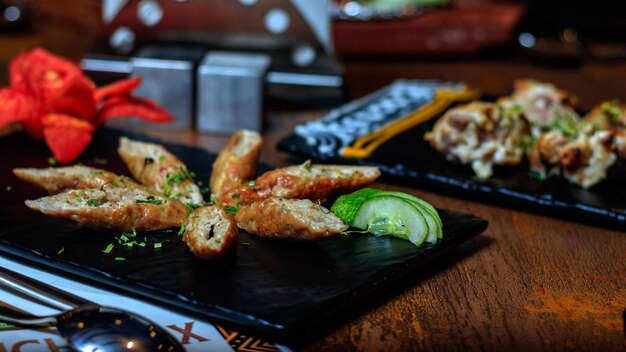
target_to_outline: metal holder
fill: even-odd
[[[198,103],[198,130],[208,132],[228,133],[241,129],[260,131],[262,127],[262,107],[265,76],[271,62],[269,55],[231,52],[210,52],[204,58],[198,69],[197,79],[198,83],[197,97]]]

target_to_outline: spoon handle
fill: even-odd
[[[22,326],[37,326],[50,325],[56,323],[56,316],[37,316],[23,311],[15,307],[4,302],[0,302],[0,320]]]
[[[36,280],[2,267],[0,267],[0,285],[10,288],[23,294],[39,302],[60,310],[64,311],[72,309],[78,306],[87,305],[93,305],[94,303]]]

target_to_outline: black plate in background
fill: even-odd
[[[390,176],[417,185],[475,199],[491,201],[499,205],[519,207],[551,216],[559,216],[570,220],[581,221],[591,224],[626,230],[626,172],[623,165],[616,165],[610,170],[608,179],[586,190],[561,178],[551,178],[545,181],[538,180],[530,176],[527,164],[509,168],[496,166],[493,178],[485,181],[477,180],[470,166],[448,161],[443,155],[432,148],[423,138],[424,134],[432,128],[434,119],[397,135],[382,145],[367,159],[346,159],[334,157],[328,158],[318,153],[316,149],[309,147],[304,139],[295,134],[290,135],[279,142],[278,149],[301,156],[325,162],[350,163],[379,166],[386,176]]]
[[[138,234],[146,237],[150,244],[144,248],[121,248],[117,246],[109,255],[102,252],[120,233],[78,229],[66,221],[50,218],[28,209],[22,202],[44,195],[40,191],[14,177],[10,170],[16,167],[45,167],[48,153],[45,146],[35,143],[22,134],[7,137],[0,140],[0,193],[0,250],[55,268],[172,305],[278,335],[295,334],[314,327],[330,318],[337,320],[339,311],[355,305],[370,294],[383,289],[392,282],[422,266],[451,248],[481,233],[487,226],[487,221],[470,215],[440,210],[444,226],[444,240],[433,248],[417,248],[409,242],[392,238],[363,235],[340,236],[312,243],[298,243],[257,238],[243,232],[236,253],[215,263],[201,261],[192,256],[177,236],[178,229]],[[117,142],[121,132],[102,128],[79,161],[87,165],[99,166],[118,173],[127,173],[116,153]],[[214,156],[202,150],[183,146],[166,144],[167,148],[180,157],[197,176],[198,180],[208,181]],[[132,138],[149,141],[145,136],[123,133]],[[106,165],[94,165],[95,158],[108,160]],[[162,249],[154,249],[152,243],[162,243]],[[114,257],[124,257],[126,261],[115,261]]]

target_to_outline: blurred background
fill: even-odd
[[[41,46],[61,55],[81,62],[86,72],[100,85],[130,75],[141,75],[146,82],[139,94],[153,98],[180,117],[175,128],[196,128],[201,131],[230,132],[235,126],[262,129],[262,107],[275,103],[296,107],[331,107],[371,92],[399,78],[435,79],[462,82],[480,88],[488,97],[509,94],[515,78],[530,77],[550,82],[577,93],[581,110],[588,109],[598,102],[611,98],[626,99],[626,22],[621,19],[625,5],[609,0],[584,1],[420,0],[176,0],[0,0],[0,84],[7,85],[7,62],[21,50]]]

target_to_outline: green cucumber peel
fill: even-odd
[[[379,235],[390,235],[400,238],[406,239],[419,246],[424,242],[435,243],[442,235],[441,220],[435,209],[425,201],[406,193],[380,190],[369,188],[365,188],[349,194],[339,197],[330,210],[348,225]]]

